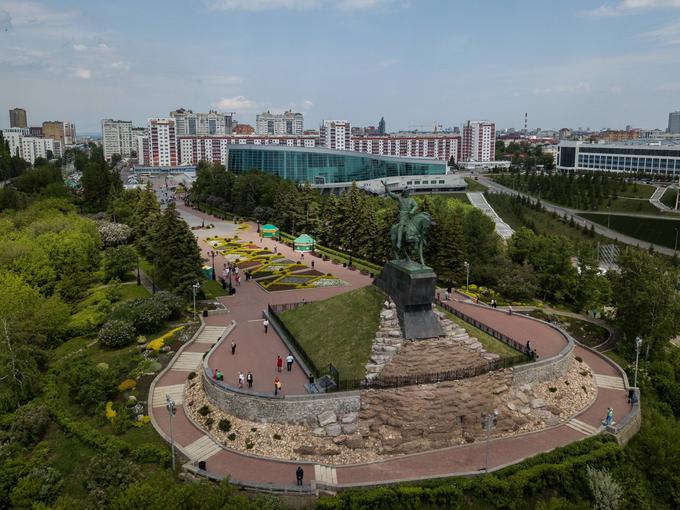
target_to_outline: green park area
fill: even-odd
[[[676,205],[677,193],[678,195],[678,190],[673,188],[667,188],[662,197],[661,202],[668,207],[674,209]]]
[[[676,248],[676,234],[680,229],[680,219],[675,219],[671,216],[660,217],[656,218],[619,215],[613,215],[589,213],[581,213],[580,215],[592,221],[600,224],[628,236],[672,249]]]
[[[473,178],[469,177],[465,177],[464,180],[468,186],[466,191],[473,192],[483,192],[487,191],[487,187],[478,181]]]
[[[377,287],[371,285],[326,300],[310,303],[300,308],[279,313],[279,317],[318,368],[325,368],[331,363],[338,369],[341,379],[361,379],[365,374],[365,367],[370,355],[372,342],[379,325],[379,314],[386,297]]]

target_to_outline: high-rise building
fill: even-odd
[[[669,113],[668,129],[668,133],[673,134],[680,134],[680,111],[678,111]]]
[[[181,108],[169,113],[171,118],[175,119],[176,131],[176,136],[222,136],[231,134],[233,129],[233,118],[231,113],[225,114],[212,110],[207,113],[195,113],[191,110]]]
[[[384,117],[381,117],[381,118],[378,124],[378,134],[383,135],[387,134],[386,133],[386,123]]]
[[[320,126],[320,146],[332,149],[343,150],[351,150],[351,127],[349,121],[343,120],[323,120]]]
[[[132,122],[109,119],[104,119],[102,122],[102,141],[104,157],[106,160],[110,160],[113,154],[117,154],[124,158],[130,157],[132,148]]]
[[[496,140],[495,125],[492,121],[466,121],[463,127],[461,160],[465,161],[482,162],[494,161],[495,157],[495,144]]]
[[[171,118],[151,118],[149,121],[149,139],[148,160],[147,164],[151,166],[177,166],[177,148],[175,119]]]
[[[38,137],[42,137],[43,135],[42,126],[32,126],[34,127],[29,127],[29,132],[30,136]]]
[[[74,144],[76,136],[75,126],[73,123],[60,121],[47,121],[42,124],[43,137],[61,141],[62,146]]]
[[[302,135],[304,131],[303,114],[290,111],[287,111],[282,114],[273,114],[268,111],[256,115],[256,135],[263,135],[279,136],[288,135]]]
[[[9,109],[10,127],[13,128],[28,128],[26,110],[19,108]]]
[[[135,138],[135,146],[137,154],[137,161],[139,165],[149,165],[149,136],[139,136]]]
[[[414,158],[425,158],[449,161],[452,157],[456,162],[460,159],[461,139],[460,135],[416,135],[356,136],[352,137],[349,149],[358,152],[379,155]]]
[[[63,147],[60,141],[49,138],[42,138],[30,136],[28,128],[10,128],[2,131],[3,137],[9,146],[10,152],[13,156],[17,156],[33,164],[38,157],[47,158],[51,156],[59,157],[63,156]]]

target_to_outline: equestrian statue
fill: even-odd
[[[385,181],[381,181],[385,188],[387,196],[397,201],[399,211],[398,222],[390,228],[390,238],[395,258],[402,261],[413,262],[413,258],[419,259],[421,265],[425,266],[423,255],[423,248],[428,230],[433,222],[428,212],[420,211],[417,203],[410,195],[410,190],[406,187],[400,195],[390,191]]]

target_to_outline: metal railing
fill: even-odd
[[[439,299],[435,299],[436,304],[457,317],[486,333],[509,346],[522,353],[526,353],[526,345],[521,343],[489,326],[482,323],[461,311],[456,309],[449,304],[444,302]]]
[[[528,361],[527,355],[519,354],[512,357],[501,358],[495,361],[470,367],[456,369],[440,372],[413,374],[401,376],[379,376],[373,379],[340,379],[337,383],[337,391],[346,391],[358,389],[379,389],[396,388],[424,384],[433,384],[441,382],[470,378],[479,376],[489,372],[511,367]]]
[[[269,305],[270,312],[272,311],[278,313],[297,309],[309,303],[308,301],[302,301],[300,302],[289,303],[279,304],[273,304]]]

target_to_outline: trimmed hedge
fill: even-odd
[[[47,373],[43,390],[43,399],[55,421],[64,431],[73,435],[86,445],[110,453],[117,453],[127,456],[140,463],[147,463],[156,462],[165,467],[170,465],[171,457],[170,452],[165,448],[147,444],[133,448],[127,443],[110,435],[101,432],[96,428],[72,418],[61,405],[57,381],[54,373]]]
[[[529,501],[533,498],[540,497],[551,489],[557,489],[568,497],[577,500],[589,497],[585,466],[603,467],[621,460],[622,451],[612,436],[597,436],[532,458],[493,474],[474,478],[458,478],[425,481],[417,484],[406,484],[367,490],[348,490],[333,498],[321,498],[316,505],[316,510],[396,510],[405,509],[412,510],[445,508],[450,509],[469,508],[471,501],[484,502],[485,508],[512,509],[530,508]]]

